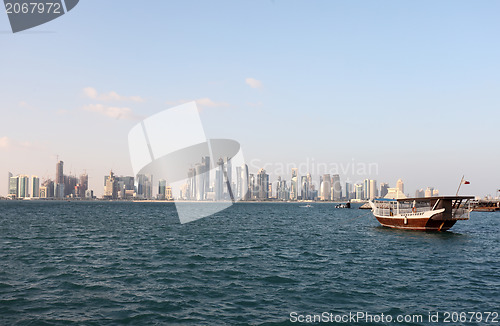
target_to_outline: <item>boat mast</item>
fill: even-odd
[[[457,197],[459,193],[459,191],[460,189],[462,184],[463,184],[464,179],[464,175],[463,175],[458,188],[456,194]]]

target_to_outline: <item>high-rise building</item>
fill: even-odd
[[[268,199],[269,183],[269,176],[263,168],[262,168],[258,171],[257,178],[258,194],[258,198],[262,200]]]
[[[11,176],[9,180],[9,191],[8,196],[12,198],[17,198],[18,194],[19,182],[19,177],[17,176]]]
[[[249,178],[248,171],[248,167],[245,163],[240,167],[236,167],[237,181],[237,195],[236,193],[237,198],[239,198],[243,200],[248,200],[250,197],[249,189],[248,176]]]
[[[32,176],[31,179],[31,197],[35,198],[39,198],[40,196],[40,179],[36,176]]]
[[[196,169],[194,168],[189,168],[188,171],[188,195],[187,193],[188,199],[194,200],[196,197],[196,178],[195,180],[196,174]]]
[[[202,164],[204,167],[203,171],[204,170],[205,171],[204,178],[205,178],[204,183],[205,186],[204,193],[208,193],[210,190],[210,157],[208,156],[204,156],[206,157],[202,157]]]
[[[346,182],[345,185],[345,194],[344,198],[347,200],[349,200],[353,198],[352,196],[351,198],[351,193],[353,192],[352,185],[350,182]]]
[[[427,187],[427,189],[425,191],[425,197],[432,197],[433,195],[434,188],[432,187]]]
[[[387,183],[381,183],[380,186],[380,197],[384,197],[386,196],[388,192],[389,186]]]
[[[138,174],[136,180],[136,193],[137,197],[147,199],[152,199],[153,197],[153,175]]]
[[[420,190],[416,190],[415,194],[415,198],[421,198],[425,197],[425,190],[421,189]]]
[[[396,187],[397,190],[403,194],[404,194],[404,184],[402,180],[403,179],[399,179],[397,182]]]
[[[238,199],[242,199],[242,168],[241,166],[237,166],[236,168],[235,166],[236,174],[236,196]]]
[[[332,192],[333,190],[332,196],[332,200],[337,201],[341,199],[342,197],[342,189],[340,181],[340,177],[338,174],[334,174],[332,177]]]
[[[360,200],[364,199],[364,193],[363,184],[355,184],[354,189],[355,187],[355,198],[356,200]]]
[[[59,161],[56,165],[56,178],[55,183],[58,184],[64,184],[64,173],[63,171],[64,163],[63,161]]]
[[[308,193],[308,200],[314,200],[315,198],[314,194],[315,190],[315,186],[313,183],[312,177],[310,173],[308,173],[306,174],[307,180],[307,182],[309,186]]]
[[[257,188],[258,188],[256,184],[256,179],[254,175],[255,174],[249,174],[249,194],[250,192],[249,198],[251,199],[255,199],[258,197],[258,193]]]
[[[277,199],[285,201],[285,200],[289,200],[290,197],[289,190],[287,187],[286,180],[282,180],[281,177],[282,176],[279,176],[276,183],[276,197]]]
[[[76,176],[68,175],[69,176],[64,175],[64,197],[69,196],[77,196],[77,193],[75,193],[75,190],[78,184],[78,179]]]
[[[10,172],[8,172],[8,181],[7,186],[8,186],[7,190],[7,194],[10,194],[10,180],[13,176],[14,175]]]
[[[48,198],[47,187],[45,186],[40,186],[39,191],[39,198]]]
[[[369,199],[371,200],[377,197],[378,195],[377,185],[377,181],[375,180],[370,180],[370,194]]]
[[[296,168],[292,168],[291,171],[290,193],[290,200],[297,200],[298,194],[298,169]]]
[[[225,162],[225,170],[227,178],[227,183],[231,189],[226,189],[228,192],[232,190],[234,194],[233,186],[232,169],[232,163],[230,158],[228,157],[226,157]]]
[[[196,164],[195,167],[195,181],[196,185],[195,186],[196,188],[195,199],[199,201],[205,199],[205,191],[206,187],[205,184],[206,178],[205,174],[207,174],[210,172],[206,171],[205,170],[205,165],[200,164]]]
[[[326,200],[330,200],[331,196],[331,179],[330,174],[325,174],[322,176],[322,180],[320,184],[321,200],[326,201]]]
[[[40,198],[50,198],[54,197],[55,190],[54,183],[51,179],[47,179],[42,183],[42,187],[40,188],[40,192],[42,192],[42,188],[45,188],[45,192],[42,196],[42,193],[40,193]]]
[[[370,197],[370,179],[365,179],[363,183],[363,199],[369,199]]]
[[[102,196],[106,199],[117,199],[118,197],[118,183],[116,180],[112,171],[110,171],[110,173],[108,177],[107,178],[105,187],[104,192],[104,196]]]
[[[131,191],[135,190],[135,178],[132,176],[118,176],[120,177],[115,176],[115,178],[117,181],[122,183],[127,191]]]
[[[85,198],[86,192],[88,189],[88,175],[85,173],[80,175],[79,186],[78,184],[79,189],[79,193],[78,194],[74,194],[81,198]]]
[[[162,179],[159,180],[158,198],[160,200],[165,200],[166,198],[166,189],[167,185],[166,180]]]
[[[216,178],[215,189],[215,196],[217,201],[225,199],[224,198],[224,162],[222,158],[220,158],[217,162]]]
[[[60,199],[60,198],[64,198],[65,194],[64,172],[64,163],[63,161],[59,161],[56,165],[56,177],[54,187],[54,197]]]
[[[168,200],[173,200],[172,189],[172,187],[171,186],[167,186],[165,190],[165,199]]]
[[[302,176],[301,179],[301,196],[302,200],[308,200],[310,196],[310,187],[308,181],[308,177],[306,176]]]
[[[26,175],[20,175],[18,179],[18,191],[17,198],[28,198],[29,196],[29,177]]]

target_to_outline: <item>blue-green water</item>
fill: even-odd
[[[339,314],[361,311],[377,314],[420,314],[427,318],[429,312],[500,311],[500,213],[472,213],[470,221],[460,221],[447,233],[425,233],[393,230],[380,227],[368,211],[353,209],[334,209],[334,204],[313,204],[313,208],[301,208],[300,204],[256,203],[241,203],[211,217],[183,225],[177,224],[174,204],[158,203],[0,202],[0,325],[38,325],[69,324],[110,325],[120,324],[253,325],[290,323],[290,313],[317,314],[324,312]]]

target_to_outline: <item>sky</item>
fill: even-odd
[[[91,187],[99,196],[103,191],[103,177],[112,169],[117,175],[133,175],[127,141],[129,130],[144,118],[187,101],[197,101],[207,137],[233,139],[239,141],[252,173],[264,164],[273,181],[280,174],[290,180],[289,167],[301,165],[311,170],[327,164],[341,174],[341,180],[354,182],[369,178],[395,185],[399,177],[405,181],[405,192],[413,195],[415,190],[432,186],[445,195],[454,195],[463,174],[471,184],[461,188],[462,195],[495,195],[500,186],[497,124],[500,117],[500,26],[498,1],[297,1],[293,0],[213,1],[164,1],[82,0],[72,11],[55,20],[27,31],[12,34],[6,13],[0,13],[0,195],[7,195],[7,173],[37,175],[43,178],[54,178],[57,159],[65,161],[65,173],[79,174],[87,170]]]

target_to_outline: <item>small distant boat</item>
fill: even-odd
[[[471,203],[472,207],[472,211],[485,212],[491,212],[500,211],[500,202],[492,201],[486,201],[482,200],[480,201],[476,201]]]
[[[447,231],[459,220],[468,220],[469,218],[471,209],[470,202],[475,197],[461,196],[445,196],[443,197],[409,198],[399,199],[380,198],[369,201],[374,215],[382,226],[399,229],[427,231]]]
[[[351,208],[350,202],[348,202],[344,204],[338,204],[334,207],[337,208],[347,208],[347,209]]]
[[[313,206],[309,204],[302,206],[299,207],[306,208],[310,208]]]

